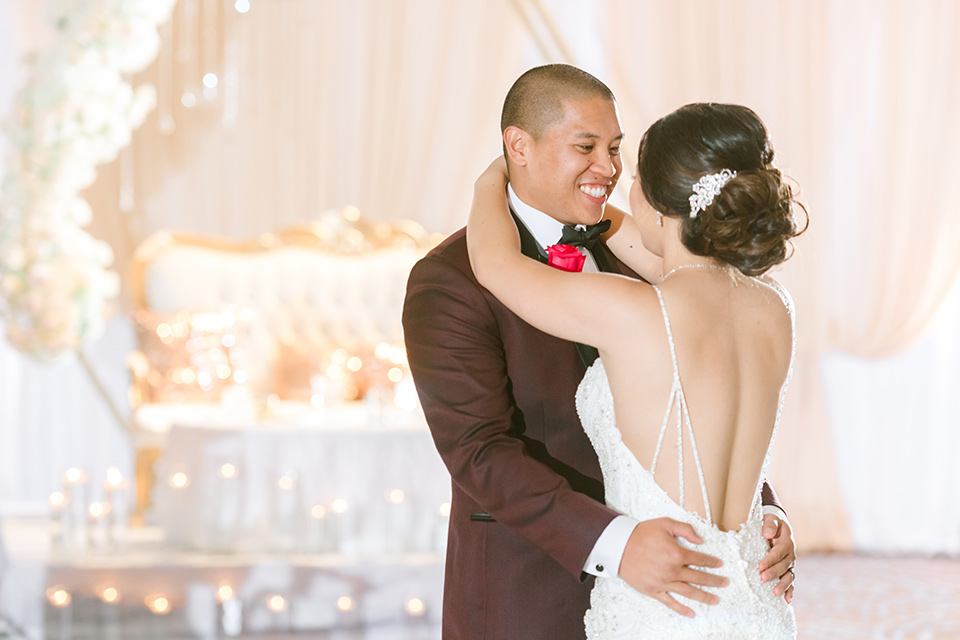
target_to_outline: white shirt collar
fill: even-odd
[[[545,213],[536,209],[522,201],[514,191],[512,184],[507,183],[508,201],[511,207],[540,245],[545,248],[558,243],[561,237],[564,224]]]

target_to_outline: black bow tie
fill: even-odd
[[[577,247],[585,247],[588,251],[592,251],[599,241],[601,235],[609,229],[612,222],[608,219],[593,225],[586,225],[584,229],[580,229],[566,224],[563,228],[561,238],[558,244],[570,245]]]

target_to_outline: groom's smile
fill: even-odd
[[[602,97],[583,100],[566,100],[562,106],[562,117],[547,126],[538,139],[530,138],[526,149],[524,171],[512,173],[511,178],[519,197],[532,206],[567,224],[594,224],[602,218],[605,205],[622,172],[620,149],[623,135],[615,103]]]

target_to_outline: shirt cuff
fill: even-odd
[[[624,551],[630,536],[639,521],[623,515],[619,515],[610,522],[599,537],[584,566],[583,571],[594,576],[611,577],[617,576]]]
[[[784,511],[780,508],[774,505],[764,505],[762,508],[762,515],[766,515],[770,514],[775,516],[781,520],[788,521],[788,519]]]

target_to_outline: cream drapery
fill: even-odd
[[[87,192],[97,216],[91,231],[114,245],[122,277],[135,244],[159,229],[179,229],[246,238],[314,218],[327,209],[355,205],[371,219],[414,219],[433,232],[450,232],[465,222],[474,178],[499,151],[499,116],[502,99],[514,78],[523,71],[522,49],[525,39],[510,1],[450,2],[443,0],[409,0],[338,2],[330,0],[276,0],[253,2],[250,12],[242,15],[222,0],[180,0],[170,24],[162,30],[165,45],[156,64],[137,78],[157,84],[160,103],[116,163],[103,169],[96,185]],[[210,72],[218,75],[215,97],[204,97],[203,77]],[[184,107],[183,94],[191,94],[197,104]]]

